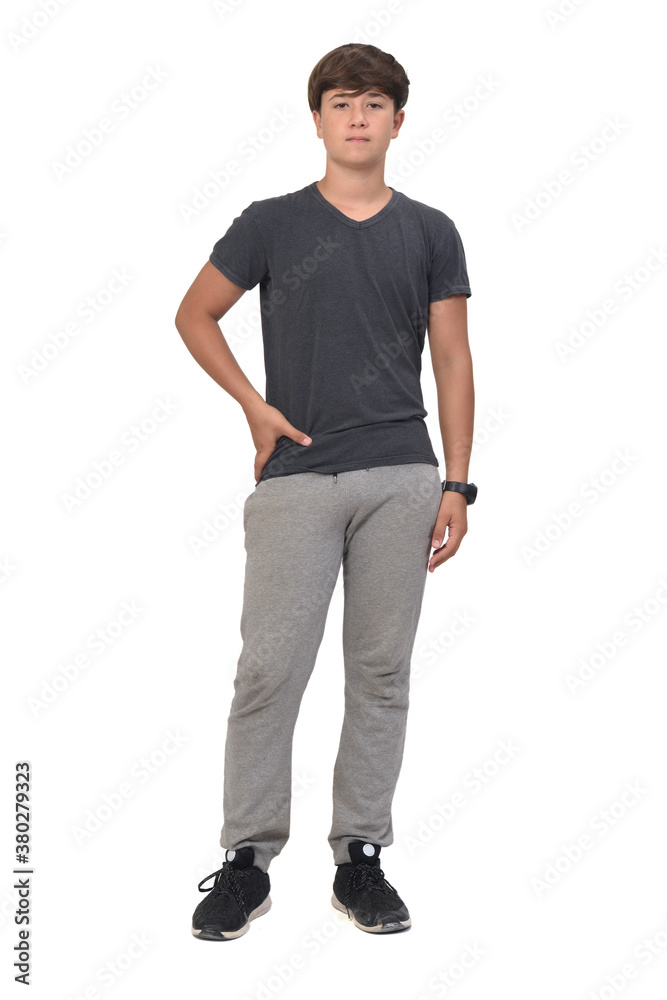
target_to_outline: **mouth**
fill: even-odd
[[[351,137],[347,140],[345,141],[358,142],[366,142],[370,141],[367,138],[363,137]]]

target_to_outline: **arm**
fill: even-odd
[[[256,450],[254,469],[257,481],[281,434],[301,443],[310,443],[311,439],[291,425],[280,411],[268,404],[252,385],[238,364],[218,324],[219,319],[241,298],[245,290],[232,282],[208,260],[186,293],[177,311],[175,325],[188,350],[203,369],[241,405],[249,425]]]
[[[187,348],[201,367],[240,404],[246,413],[264,401],[249,381],[239,366],[217,323],[241,297],[245,290],[228,279],[208,260],[186,293],[178,309],[175,319],[175,325]]]
[[[429,304],[428,331],[431,356],[437,390],[439,419],[445,458],[445,480],[468,482],[470,456],[472,445],[474,417],[474,389],[472,361],[468,339],[467,320],[467,299],[465,295],[457,294]],[[467,505],[465,496],[447,490],[443,495],[432,540],[433,547],[439,549],[447,527],[449,531],[447,542],[430,560],[429,573],[455,554],[467,530]]]

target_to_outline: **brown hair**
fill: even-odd
[[[374,88],[387,94],[394,102],[395,113],[403,107],[407,101],[410,82],[404,69],[393,56],[370,44],[346,43],[332,50],[321,58],[313,69],[308,82],[308,100],[311,111],[321,112],[322,92],[340,87],[357,96]]]

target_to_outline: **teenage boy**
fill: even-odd
[[[336,868],[331,902],[365,932],[397,932],[412,925],[407,907],[380,867],[380,849],[393,843],[391,806],[404,750],[411,658],[427,575],[456,553],[467,530],[466,506],[475,499],[476,487],[467,481],[473,427],[474,393],[466,314],[470,291],[463,245],[450,217],[384,184],[385,152],[403,124],[410,80],[394,57],[369,44],[345,44],[329,52],[315,65],[308,83],[309,106],[327,154],[325,177],[291,193],[253,202],[232,221],[182,301],[174,322],[188,349],[205,371],[243,407],[255,447],[255,487],[243,505],[246,561],[241,631],[243,641],[226,735],[221,845],[225,850],[224,866],[198,884],[207,895],[194,910],[191,931],[202,940],[239,938],[271,905],[268,867],[289,839],[293,733],[303,693],[313,669],[341,564],[344,586],[345,713],[333,778],[333,819],[328,839]],[[266,378],[266,400],[249,384],[217,324],[240,297],[259,283]],[[447,474],[443,483],[428,433],[420,382],[421,356],[428,327]]]

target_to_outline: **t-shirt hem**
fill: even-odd
[[[212,264],[234,283],[243,288],[247,291],[251,290],[247,282],[241,279],[227,265],[214,258],[212,252],[209,259]]]
[[[438,293],[433,293],[429,298],[429,302],[438,301],[455,294],[465,293],[468,298],[472,295],[470,286],[461,285],[463,286],[456,286]]]
[[[267,479],[274,478],[304,472],[313,472],[330,475],[346,471],[352,471],[386,465],[395,465],[415,463],[426,463],[438,467],[440,463],[431,456],[421,454],[406,453],[399,455],[384,456],[380,458],[361,460],[314,469],[304,466],[292,466],[289,471],[263,476],[257,481],[256,486]]]

